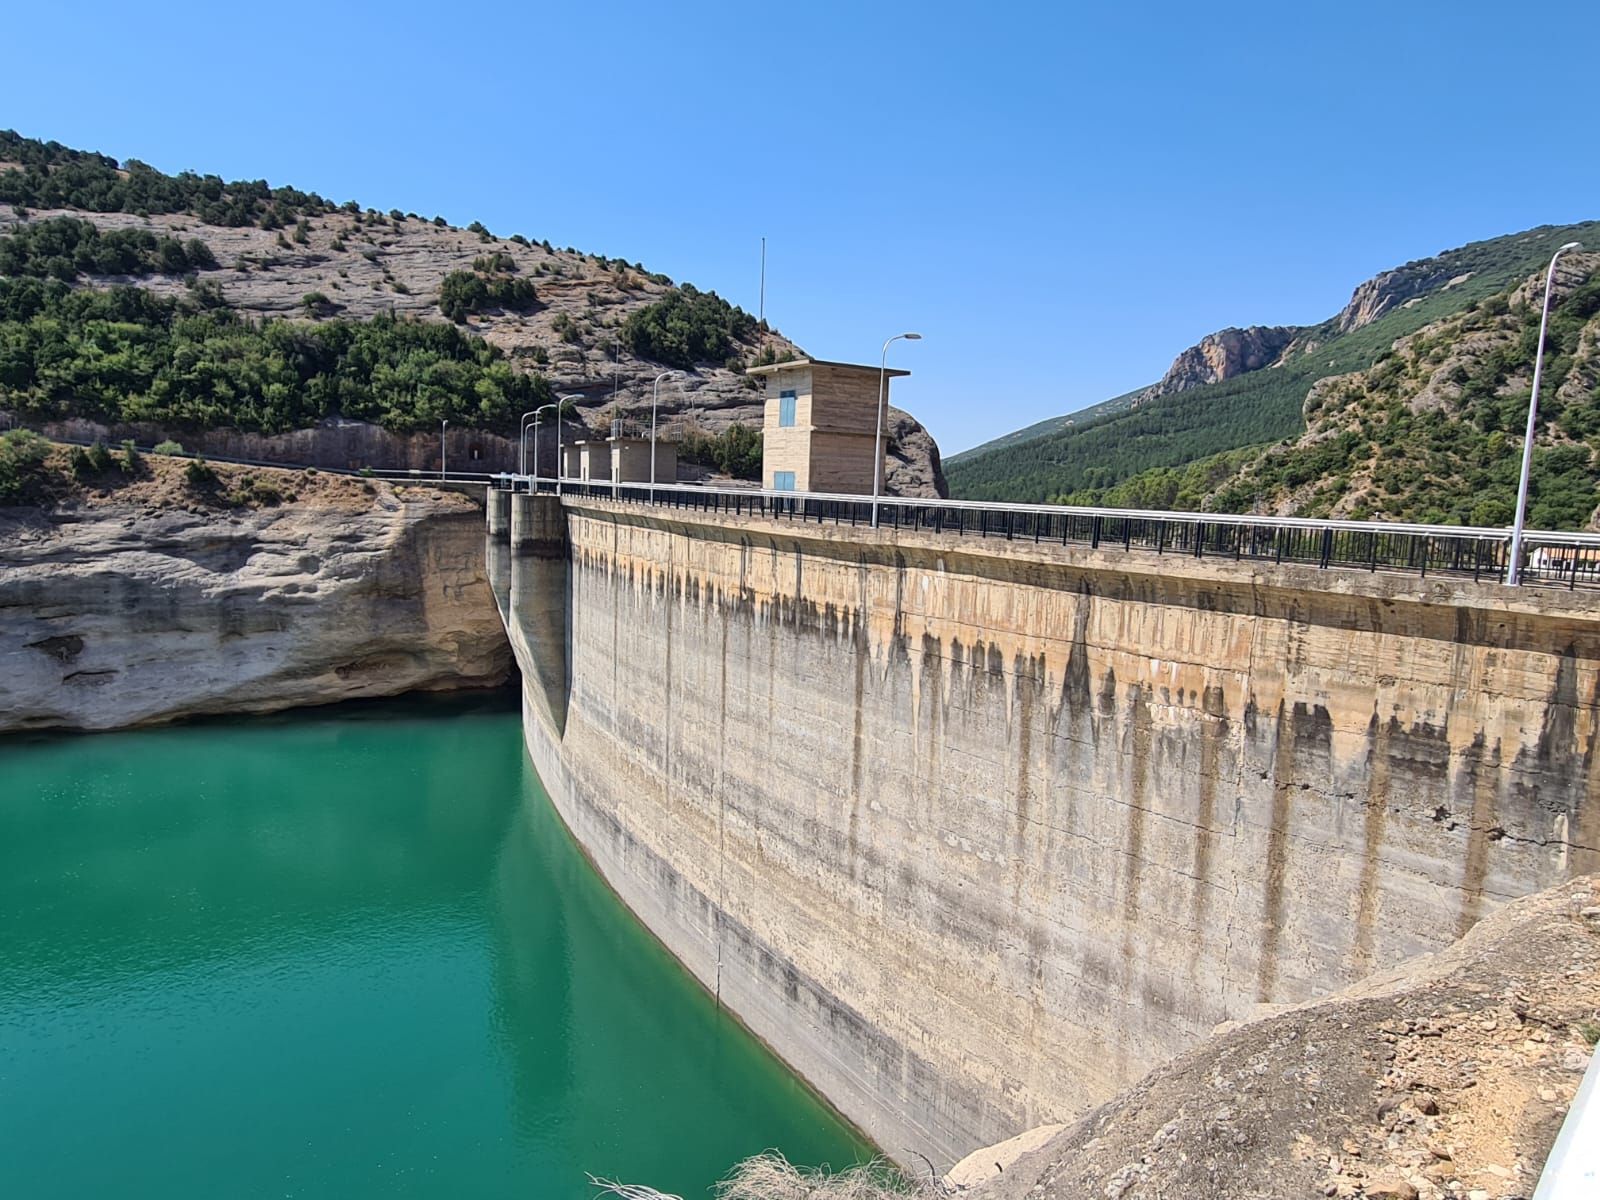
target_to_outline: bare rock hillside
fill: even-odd
[[[191,213],[137,214],[60,208],[30,209],[0,204],[0,237],[23,225],[65,216],[90,221],[103,230],[139,229],[207,245],[218,265],[198,278],[218,290],[226,305],[245,315],[310,321],[341,317],[359,320],[385,314],[445,321],[440,288],[452,272],[476,272],[492,261],[495,275],[529,281],[537,296],[530,303],[463,314],[461,324],[504,351],[517,366],[546,376],[555,394],[582,394],[568,425],[568,438],[606,430],[614,417],[649,422],[654,379],[667,367],[634,354],[620,332],[625,318],[678,290],[671,280],[632,263],[398,214],[337,210],[307,217],[292,230],[207,224]],[[664,429],[719,433],[737,421],[759,428],[764,414],[755,381],[742,375],[743,361],[799,356],[799,347],[774,330],[761,326],[738,345],[737,362],[699,364],[659,385],[659,419]],[[288,461],[329,464],[352,435],[344,434],[273,438],[228,433],[101,427],[109,438],[172,432],[187,446],[221,454],[243,448],[262,458],[301,453]],[[934,440],[910,415],[896,410],[890,422],[889,490],[906,495],[942,495],[943,477]],[[475,440],[459,429],[450,441],[457,462],[500,471],[516,465],[515,430],[484,430]],[[437,438],[383,437],[380,429],[365,441],[371,467],[437,466]],[[167,296],[188,294],[194,281],[182,276],[156,274],[137,278],[90,276],[86,286],[130,284]],[[62,437],[98,432],[62,424],[46,430]],[[0,161],[0,172],[17,167]]]

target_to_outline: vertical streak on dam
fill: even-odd
[[[509,539],[508,629],[523,673],[526,746],[558,811],[616,891],[708,987],[721,1000],[896,1158],[922,1152],[943,1167],[973,1148],[1084,1110],[1258,1003],[1302,1002],[1420,951],[1438,949],[1497,903],[1600,865],[1593,782],[1600,659],[1600,598],[1580,594],[791,523],[492,493],[491,539]]]

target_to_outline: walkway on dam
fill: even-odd
[[[1305,565],[1323,569],[1398,572],[1419,576],[1441,575],[1499,584],[1507,578],[1511,536],[1510,529],[1330,520],[1270,516],[1037,505],[890,497],[786,492],[676,484],[620,484],[503,474],[492,477],[496,488],[664,508],[714,512],[726,516],[908,530],[949,536],[1082,546],[1095,549]],[[1525,586],[1600,589],[1600,534],[1525,530],[1521,576]]]

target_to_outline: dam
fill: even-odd
[[[1532,560],[1550,586],[1510,588],[1496,582],[1501,550],[1490,537],[1352,533],[1331,523],[1088,517],[889,507],[875,526],[854,506],[671,489],[578,486],[558,495],[491,490],[487,514],[491,578],[523,678],[522,724],[528,753],[557,812],[615,891],[710,992],[894,1158],[947,1166],[975,1148],[1082,1113],[1227,1022],[1312,998],[1458,937],[1500,903],[1600,866],[1600,810],[1591,798],[1600,684],[1600,594],[1588,587],[1588,541],[1558,534]]]

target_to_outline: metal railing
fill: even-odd
[[[420,468],[357,468],[328,466],[311,463],[243,458],[190,450],[158,451],[154,445],[141,445],[136,442],[134,447],[142,456],[185,460],[202,459],[206,462],[258,467],[301,472],[310,470],[321,473],[367,478],[377,478],[392,482],[448,482],[482,484],[487,485],[503,476],[488,472],[469,472]],[[121,451],[125,443],[54,435],[49,440],[66,445],[85,447],[102,444],[110,451]]]
[[[1325,569],[1398,572],[1500,582],[1507,576],[1510,529],[1347,521],[1249,515],[1132,510],[889,497],[878,501],[878,525],[889,529],[1040,544],[1048,543],[1209,559],[1296,564]],[[560,492],[587,499],[838,526],[871,526],[872,497],[674,484],[614,484],[561,479]],[[1529,585],[1600,588],[1600,534],[1533,531],[1525,534],[1523,580]],[[556,479],[503,474],[494,477],[496,487],[547,492],[559,490]]]

